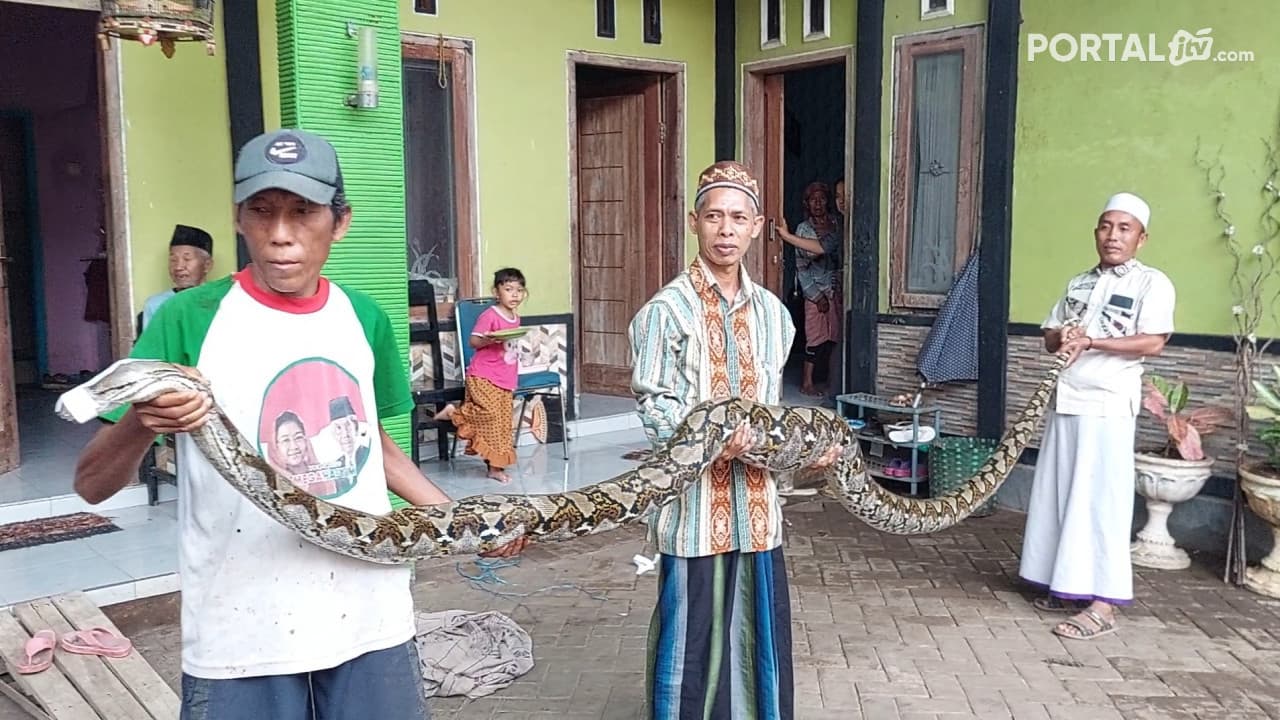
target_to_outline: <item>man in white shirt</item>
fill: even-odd
[[[1037,462],[1023,542],[1020,576],[1049,592],[1034,604],[1044,610],[1080,612],[1055,626],[1052,632],[1069,639],[1091,639],[1116,630],[1116,606],[1132,603],[1132,575],[1129,547],[1134,497],[1134,443],[1136,418],[1141,406],[1143,358],[1159,355],[1172,331],[1176,291],[1165,274],[1138,261],[1134,255],[1146,242],[1150,211],[1148,205],[1136,195],[1121,192],[1108,200],[1094,230],[1098,265],[1074,277],[1042,326],[1047,352],[1070,352],[1071,361],[1060,377]]]

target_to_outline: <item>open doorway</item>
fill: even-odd
[[[569,62],[570,143],[573,286],[577,354],[578,417],[585,418],[635,412],[630,384],[631,364],[627,327],[642,304],[682,269],[682,220],[684,211],[683,122],[684,73],[682,64],[571,52]]]
[[[92,425],[79,426],[59,420],[52,411],[57,395],[108,366],[114,357],[113,248],[109,241],[108,174],[104,166],[101,75],[96,12],[0,1],[0,66],[24,70],[5,74],[0,81],[0,284],[8,311],[0,315],[0,397],[7,399],[0,403],[0,505],[70,493],[75,451],[95,429]]]
[[[784,374],[784,401],[791,404],[829,405],[842,388],[845,280],[850,243],[848,209],[851,144],[851,55],[848,48],[744,65],[744,100],[743,149],[745,162],[762,177],[767,230],[746,259],[752,277],[778,295],[790,311],[797,333]]]

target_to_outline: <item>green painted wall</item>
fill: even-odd
[[[208,56],[203,43],[178,43],[174,58],[165,58],[157,44],[147,48],[136,42],[120,42],[125,165],[133,304],[135,315],[150,295],[168,287],[168,245],[175,223],[204,227],[214,238],[214,276],[235,270],[235,239],[231,211],[231,158],[221,6],[215,23],[218,55]]]
[[[803,0],[783,0],[785,45],[761,49],[761,3],[757,0],[738,0],[736,4],[737,15],[736,34],[736,56],[739,63],[744,63],[773,58],[786,57],[807,52],[853,45],[856,39],[856,0],[830,0],[830,32],[827,38],[804,40]]]
[[[280,128],[281,122],[278,30],[276,19],[276,8],[272,2],[258,2],[259,57],[261,80],[264,130],[268,131]]]
[[[280,121],[284,127],[301,127],[327,137],[337,149],[353,214],[351,230],[343,241],[334,246],[325,274],[371,295],[386,310],[407,365],[408,352],[407,275],[404,235],[403,144],[401,113],[399,46],[394,0],[366,1],[356,11],[340,0],[280,0],[276,3],[279,51]],[[357,110],[344,104],[356,85],[357,42],[345,32],[348,20],[377,27],[379,107]],[[381,419],[387,430],[407,451],[409,435],[407,416]]]
[[[616,13],[617,39],[596,38],[594,0],[441,0],[439,16],[416,15],[409,0],[401,0],[400,23],[404,32],[474,40],[474,55],[480,268],[482,280],[503,264],[521,267],[529,281],[531,294],[523,310],[527,314],[571,312],[570,221],[568,167],[567,49],[625,56],[686,62],[686,192],[690,205],[698,171],[714,161],[714,0],[683,0],[663,3],[663,43],[642,43],[640,0],[618,0]],[[695,243],[688,237],[687,246],[691,251]]]
[[[1226,199],[1241,237],[1257,237],[1257,218],[1263,208],[1259,189],[1264,176],[1262,137],[1276,143],[1280,106],[1280,74],[1276,74],[1275,9],[1273,0],[1240,0],[1229,7],[1144,0],[1116,4],[1102,0],[1081,0],[1070,4],[1038,0],[1024,0],[1016,151],[1011,313],[1013,321],[1041,322],[1069,275],[1095,262],[1091,230],[1104,201],[1113,190],[1134,190],[1152,205],[1150,241],[1139,257],[1168,273],[1179,293],[1175,324],[1181,332],[1227,334],[1232,327],[1228,281],[1230,268],[1203,176],[1193,160],[1198,137],[1210,149],[1222,148]],[[1096,33],[1119,30],[1143,34],[1155,33],[1162,53],[1168,56],[1168,42],[1179,29],[1193,31],[1211,26],[1214,50],[1252,50],[1258,59],[1250,63],[1194,62],[1176,67],[1167,62],[1056,62],[1046,54],[1027,60],[1028,33]],[[1280,328],[1270,325],[1263,332],[1273,336]]]

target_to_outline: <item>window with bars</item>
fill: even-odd
[[[829,37],[830,11],[830,0],[804,0],[804,37],[805,41],[820,39]]]
[[[921,19],[949,16],[954,15],[954,8],[955,0],[921,0]]]
[[[761,0],[760,7],[761,31],[761,47],[768,47],[776,46],[785,44],[783,20],[785,13],[784,0]]]
[[[661,44],[662,38],[661,0],[643,0],[643,39],[645,43]]]
[[[437,0],[414,0],[414,10],[416,13],[433,15],[437,15]]]
[[[616,38],[616,20],[615,16],[616,4],[616,0],[596,0],[596,33],[598,37],[609,38]]]

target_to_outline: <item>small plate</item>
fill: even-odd
[[[493,331],[487,334],[489,337],[500,340],[507,340],[521,337],[528,333],[528,329],[523,327],[519,327],[510,329]]]

